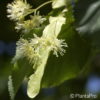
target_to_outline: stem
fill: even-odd
[[[43,7],[44,6],[50,3],[52,3],[52,1],[48,1],[44,3],[35,9],[36,11]]]
[[[50,3],[52,3],[52,1],[48,1],[42,4],[38,7],[35,9],[33,9],[30,11],[25,15],[24,16],[24,17],[28,15],[33,13],[34,12],[35,12],[44,6]]]

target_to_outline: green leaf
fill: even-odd
[[[75,29],[73,25],[74,19],[72,12],[72,9],[69,5],[69,9],[67,13],[66,14],[66,24],[64,25],[63,26],[61,31],[58,37],[58,38],[63,39],[65,39],[67,44],[68,44],[68,48],[66,48],[66,54],[64,56],[57,58],[54,56],[52,54],[48,60],[45,70],[44,75],[42,81],[42,86],[43,88],[48,87],[56,86],[59,85],[65,81],[72,78],[76,77],[82,70],[83,68],[84,70],[84,66],[87,62],[89,55],[90,51],[90,47],[83,38],[81,38],[79,34],[75,31]]]
[[[99,52],[100,50],[100,37],[99,39],[100,35],[99,32],[100,34],[100,7],[99,9],[100,5],[100,1],[98,0],[96,1],[91,4],[90,5],[90,6],[87,10],[84,16],[80,22],[80,26],[78,27],[78,31],[79,31],[81,36],[85,38],[88,44],[90,44],[92,49],[94,49],[94,52],[98,50]],[[79,15],[81,15],[81,10],[80,13]]]
[[[89,35],[96,33],[94,32],[100,31],[100,10],[99,5],[100,7],[100,1],[96,1],[95,3],[91,4],[91,5],[87,10],[85,15],[80,22],[80,26],[81,25],[78,29],[82,35],[83,32],[83,34],[87,33],[91,34]]]
[[[19,59],[14,65],[14,67],[11,75],[12,77],[12,81],[14,89],[15,94],[16,94],[19,88],[22,83],[23,79],[24,81],[25,76],[29,75],[33,69],[32,68],[32,67],[29,63],[24,57],[23,59]]]
[[[64,34],[64,38],[66,34],[66,41],[68,44],[68,48],[66,50],[66,54],[62,57],[56,58],[56,57],[51,55],[51,56],[48,61],[44,74],[42,82],[42,87],[49,87],[56,86],[62,83],[66,80],[73,78],[79,74],[82,70],[87,60],[89,53],[89,49],[88,45],[84,42],[76,32],[72,30],[72,28],[67,29],[66,25],[62,28],[64,29],[62,34]],[[62,36],[63,38],[63,35]]]
[[[90,5],[87,10],[84,17],[82,19],[80,23],[80,25],[85,24],[83,23],[87,23],[87,21],[91,20],[92,22],[91,17],[95,16],[97,15],[93,15],[99,10],[100,2],[99,0],[95,2]]]

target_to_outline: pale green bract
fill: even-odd
[[[43,36],[46,37],[57,37],[60,32],[62,25],[65,23],[66,19],[62,16],[59,16],[55,17],[50,17],[49,20],[50,24],[48,25],[47,26],[44,30],[43,32]]]
[[[40,90],[41,82],[44,71],[45,67],[49,54],[49,50],[45,50],[47,51],[43,52],[42,56],[41,54],[42,59],[38,61],[37,62],[36,66],[38,67],[35,73],[30,76],[28,83],[28,88],[27,93],[30,98],[33,98],[37,96]]]
[[[28,86],[27,93],[30,98],[33,98],[38,95],[39,92],[41,87],[41,82],[44,72],[46,64],[47,61],[51,50],[52,50],[52,48],[48,46],[42,48],[41,47],[39,51],[40,57],[40,59],[36,62],[35,67],[36,68],[35,73],[31,75],[28,82]],[[51,17],[49,18],[49,22],[50,24],[46,26],[43,32],[43,36],[41,36],[46,38],[44,39],[48,39],[49,36],[49,39],[54,38],[54,39],[57,38],[57,37],[61,30],[62,25],[65,23],[66,19],[62,16],[58,16],[56,17]],[[33,67],[34,69],[34,66]]]
[[[66,0],[53,0],[52,7],[54,9],[59,8],[66,5]]]

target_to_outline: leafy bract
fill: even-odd
[[[53,0],[52,7],[53,9],[58,8],[59,8],[66,5],[66,0]]]
[[[30,76],[28,84],[28,88],[27,92],[29,97],[32,98],[33,98],[39,93],[41,84],[42,77],[44,73],[45,66],[47,62],[49,55],[49,54],[51,50],[51,49],[48,45],[41,48],[39,48],[39,53],[41,58],[39,59],[37,59],[39,60],[34,63],[36,63],[35,66],[36,70],[35,73],[34,73]],[[50,17],[49,20],[50,24],[46,26],[46,27],[43,32],[43,36],[41,37],[45,37],[43,38],[48,39],[49,36],[49,39],[52,38],[57,38],[57,37],[61,30],[62,25],[65,23],[65,18],[63,16],[59,16],[57,17]],[[45,40],[48,41],[49,41],[49,40]],[[34,69],[34,64],[33,67]]]
[[[38,95],[36,94],[38,94],[40,90],[42,77],[44,73],[45,66],[49,55],[49,51],[47,49],[46,51],[41,53],[43,54],[41,55],[43,59],[38,61],[36,65],[37,67],[37,69],[34,74],[32,74],[29,78],[28,84],[28,88],[27,93],[30,98],[34,98],[34,97]]]
[[[43,36],[46,37],[55,37],[53,36],[57,37],[60,32],[62,27],[61,26],[65,23],[66,19],[62,16],[57,16],[59,17],[50,17],[49,20],[50,24],[46,26],[46,27],[43,32]]]

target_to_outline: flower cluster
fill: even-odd
[[[56,38],[51,38],[39,37],[36,35],[34,35],[34,38],[29,41],[25,39],[20,39],[17,43],[16,55],[14,59],[12,60],[16,60],[15,61],[20,58],[23,57],[27,57],[31,64],[32,63],[33,63],[40,59],[42,59],[41,56],[40,52],[41,54],[41,49],[45,50],[47,48],[55,53],[52,53],[57,56],[55,57],[58,57],[58,53],[63,56],[63,55],[65,52],[66,51],[62,48],[67,47],[67,44],[63,41],[65,40],[60,40]]]
[[[22,39],[22,38],[17,42],[16,55],[13,59],[13,63],[14,62],[20,58],[25,57],[29,60],[30,63],[35,63],[32,61],[36,61],[39,57],[38,51],[37,53],[35,50],[35,49],[31,44],[30,42],[29,44],[29,41],[25,39]]]
[[[23,19],[23,18],[27,13],[31,11],[31,7],[25,0],[25,2],[22,0],[18,0],[14,1],[12,4],[8,4],[7,6],[8,10],[6,11],[10,14],[8,16],[11,20],[18,21],[22,19]]]
[[[63,56],[65,52],[66,51],[62,48],[67,47],[67,45],[64,40],[60,40],[56,38],[46,37],[48,38],[46,38],[42,36],[43,37],[38,37],[35,35],[34,34],[35,38],[34,37],[31,41],[31,45],[35,46],[33,47],[37,49],[36,50],[38,53],[40,49],[45,48],[43,49],[48,48],[55,53],[52,53],[57,56],[55,57],[58,57],[58,53],[60,53],[61,56]]]
[[[8,16],[10,19],[16,21],[16,25],[15,28],[17,31],[22,30],[24,34],[25,33],[29,33],[32,29],[39,27],[46,19],[39,15],[39,12],[37,12],[33,9],[32,8],[26,1],[27,0],[18,0],[14,1],[12,4],[8,4],[7,6],[8,10],[7,11],[9,15]],[[25,17],[30,14],[33,13],[35,14],[33,16],[31,15],[29,20],[25,20]]]
[[[32,15],[30,20],[28,20],[21,22],[17,22],[16,25],[15,29],[19,31],[20,30],[22,29],[24,33],[28,33],[29,32],[33,29],[39,27],[46,19],[39,15],[39,13],[36,14],[36,12],[33,17]]]

